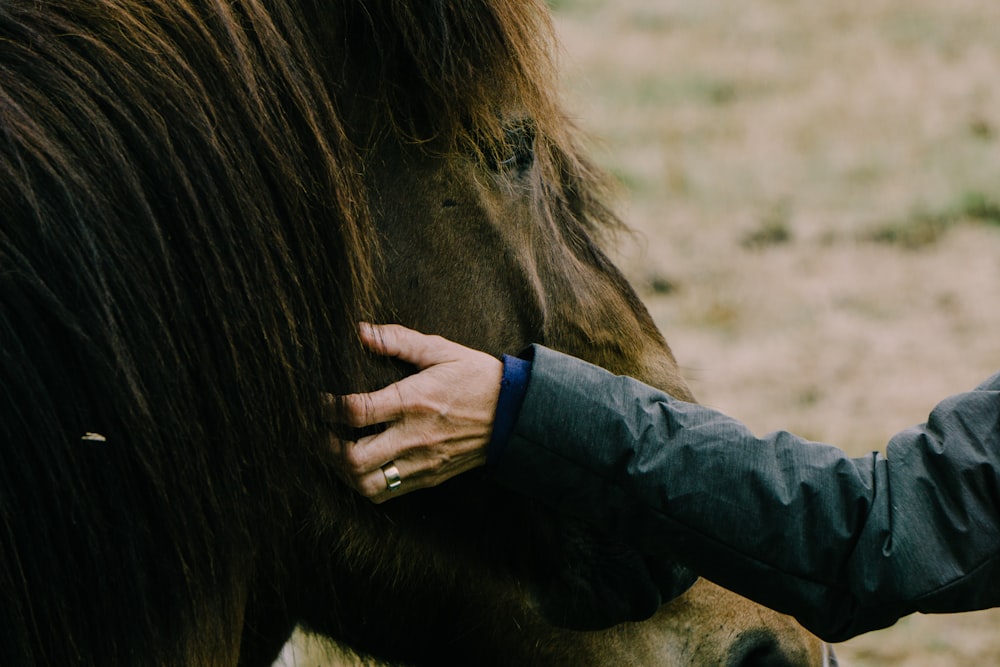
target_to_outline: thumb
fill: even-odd
[[[369,349],[378,354],[393,357],[417,366],[421,370],[442,363],[455,360],[464,348],[439,336],[426,335],[398,324],[380,325],[361,323],[359,328],[362,341]]]

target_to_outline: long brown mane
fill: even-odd
[[[0,473],[0,657],[3,664],[219,664],[236,655],[248,581],[268,582],[283,559],[271,536],[286,532],[315,488],[333,483],[323,455],[320,391],[345,392],[361,382],[362,359],[354,323],[375,313],[377,245],[362,179],[366,149],[386,134],[440,152],[474,151],[487,161],[516,157],[518,137],[509,133],[511,99],[537,139],[536,152],[560,189],[549,198],[580,228],[566,235],[584,245],[587,231],[614,224],[597,196],[599,177],[579,158],[553,95],[548,17],[542,2],[323,1],[11,0],[0,5]]]

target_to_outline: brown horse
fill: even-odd
[[[406,372],[364,357],[354,331],[359,318],[394,319],[499,353],[538,340],[689,397],[665,343],[631,290],[594,243],[617,223],[601,202],[601,180],[587,164],[553,95],[550,28],[543,3],[520,0],[344,0],[333,4],[315,0],[7,0],[0,5],[0,397],[0,663],[15,665],[269,665],[297,623],[309,626],[370,655],[417,664],[820,664],[823,647],[789,621],[701,582],[649,620],[586,633],[559,628],[604,626],[629,619],[628,609],[606,610],[598,583],[621,576],[615,563],[635,554],[472,477],[377,509],[337,482],[327,450],[320,394],[371,388]],[[680,592],[690,580],[684,567],[667,565],[661,574],[664,590]]]

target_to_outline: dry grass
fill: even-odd
[[[639,242],[625,245],[620,258],[668,338],[700,399],[748,422],[758,433],[785,427],[811,438],[840,445],[855,456],[880,448],[893,433],[921,420],[939,398],[970,388],[1000,367],[1000,78],[1000,5],[993,0],[857,0],[828,3],[758,0],[736,3],[711,0],[567,0],[555,2],[569,107],[580,111],[579,123],[599,140],[595,150],[626,187],[625,217],[638,231]],[[891,629],[849,641],[838,652],[851,665],[1000,665],[1000,611],[948,617],[911,617]]]

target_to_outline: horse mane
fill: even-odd
[[[377,246],[360,174],[365,146],[381,133],[434,150],[503,154],[510,109],[531,118],[558,203],[580,228],[610,228],[615,220],[595,195],[599,174],[579,158],[552,93],[551,32],[544,3],[516,0],[458,4],[441,0],[323,2],[148,0],[11,0],[0,5],[0,313],[0,625],[0,655],[16,664],[132,664],[151,654],[163,664],[214,664],[222,645],[235,654],[243,600],[232,595],[249,576],[267,580],[259,562],[280,562],[277,540],[314,484],[332,483],[321,464],[324,438],[319,393],[350,391],[365,366],[354,323],[375,313]]]

